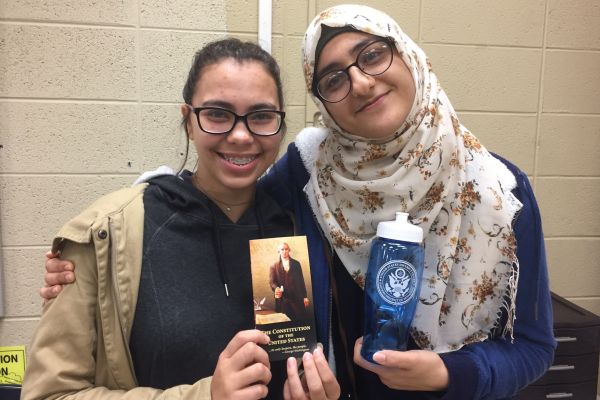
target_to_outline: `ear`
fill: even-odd
[[[181,115],[182,113],[182,117],[187,119],[188,116],[191,110],[187,104],[181,104],[180,109]]]
[[[192,111],[188,105],[183,103],[180,107],[180,111],[183,119],[185,120],[185,124],[186,130],[189,140],[193,140],[193,138],[192,131],[193,133],[192,127],[190,123],[190,113],[192,113]]]

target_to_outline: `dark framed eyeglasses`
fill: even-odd
[[[378,39],[366,45],[358,54],[355,62],[342,69],[329,72],[313,80],[313,91],[320,99],[330,103],[336,103],[346,99],[352,88],[352,81],[349,73],[349,69],[355,66],[364,73],[371,76],[381,75],[388,70],[393,60],[393,46],[389,39]]]
[[[195,108],[188,105],[195,115],[196,114],[199,126],[203,131],[209,134],[219,135],[231,133],[238,121],[243,121],[248,131],[252,134],[258,136],[271,136],[280,132],[285,118],[285,112],[276,110],[258,110],[249,112],[243,115],[239,115],[230,110],[218,107],[199,107]]]

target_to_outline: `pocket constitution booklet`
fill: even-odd
[[[316,336],[310,268],[306,236],[293,236],[250,240],[250,250],[255,318],[256,328],[267,334],[271,340],[266,347],[271,361],[287,359],[289,357],[301,357],[304,352],[312,352],[316,347]]]

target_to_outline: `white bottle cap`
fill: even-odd
[[[383,221],[378,224],[377,229],[377,236],[379,237],[408,242],[421,243],[423,239],[423,229],[420,227],[412,224],[408,222],[409,213],[400,212],[396,212],[396,221]]]

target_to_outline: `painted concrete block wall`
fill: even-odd
[[[203,1],[107,0],[100,2],[88,0],[3,0],[0,4],[0,218],[4,313],[0,321],[0,345],[28,344],[41,310],[37,289],[42,283],[43,255],[59,226],[100,195],[131,183],[139,173],[165,163],[177,168],[186,144],[178,124],[182,88],[194,51],[210,40],[229,35],[256,41],[258,20],[258,0]],[[550,0],[487,2],[474,1],[442,2],[434,0],[362,0],[393,15],[409,35],[423,47],[463,122],[488,148],[517,163],[530,177],[543,214],[552,290],[600,315],[600,252],[600,158],[600,4],[595,0],[568,1]],[[306,25],[318,11],[343,1],[313,0],[274,0],[272,50],[283,70],[290,142],[301,127],[314,121],[315,108],[306,93],[300,62],[300,46]]]

